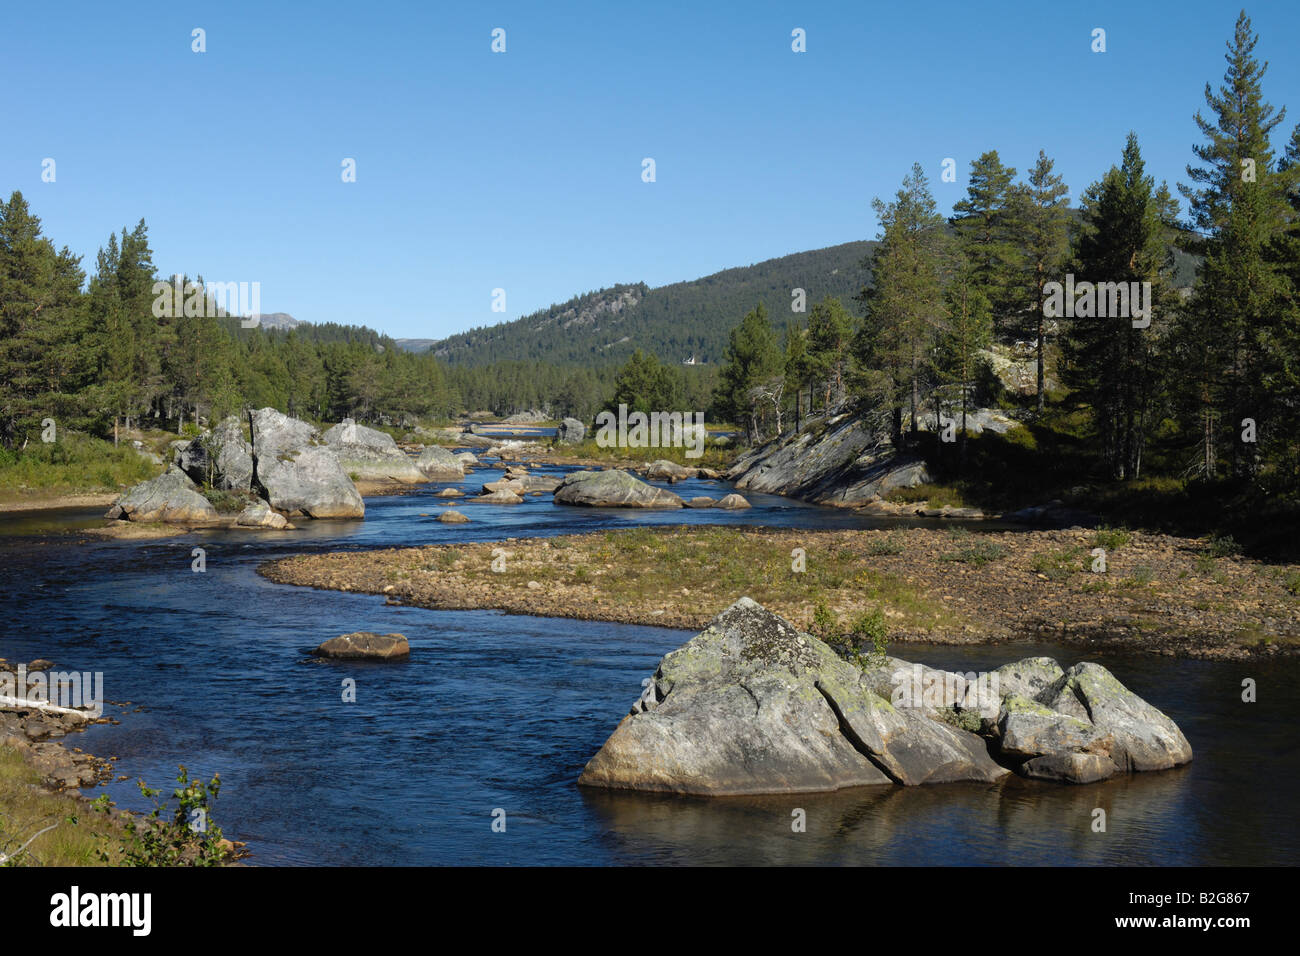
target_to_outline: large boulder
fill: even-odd
[[[566,444],[579,443],[585,439],[586,428],[583,422],[573,418],[564,418],[556,429],[556,438],[557,442]]]
[[[674,508],[683,507],[681,498],[669,491],[652,486],[621,470],[611,470],[602,472],[584,471],[573,472],[567,475],[556,490],[554,499],[556,503],[597,507]]]
[[[309,424],[289,417],[271,408],[264,408],[250,413],[254,470],[254,486],[274,509],[286,514],[301,513],[313,518],[351,518],[364,516],[364,502],[333,449],[322,441],[315,428]]]
[[[171,466],[164,474],[136,485],[120,496],[106,514],[107,518],[122,519],[137,522],[162,522],[195,525],[213,525],[221,523],[221,519],[213,505],[201,494],[192,480],[176,466]]]
[[[413,484],[427,481],[425,474],[397,445],[395,440],[386,433],[357,424],[350,418],[324,431],[322,438],[335,452],[344,470],[360,479],[378,481],[392,481]]]
[[[173,463],[198,484],[208,483],[215,488],[226,490],[250,490],[253,474],[253,463],[251,446],[245,437],[241,418],[231,415],[214,428],[205,432],[189,442],[174,448]]]
[[[259,501],[245,507],[236,520],[236,525],[240,527],[247,527],[266,528],[274,530],[284,530],[292,527],[284,516],[274,511],[265,502]]]
[[[990,673],[965,676],[891,658],[853,663],[747,598],[742,598],[687,644],[665,656],[635,706],[585,768],[579,782],[588,786],[716,795],[834,789],[868,783],[922,784],[964,780],[996,781],[1013,769],[1028,777],[1064,783],[1091,783],[1124,771],[1164,769],[1191,760],[1191,747],[1170,719],[1126,689],[1100,665],[1084,663],[1065,671],[1047,657],[1020,661]],[[1077,712],[1065,702],[1067,695],[1079,704]],[[995,720],[982,719],[992,705]]]
[[[434,445],[427,446],[417,460],[416,465],[426,478],[430,480],[458,480],[464,477],[464,463],[448,449]]]
[[[716,503],[715,507],[726,510],[741,510],[751,508],[751,504],[742,496],[736,493],[729,493],[723,497]]]
[[[823,643],[743,597],[687,644],[664,657],[639,701],[581,773],[580,785],[714,795],[831,790],[867,784],[914,784],[955,780],[993,781],[1008,773],[989,757],[984,742],[977,736],[921,714],[896,708],[862,684],[862,672]]]
[[[1062,702],[1072,698],[1079,703],[1084,714],[1095,728],[1109,737],[1109,742],[1094,748],[1108,755],[1120,771],[1147,771],[1167,769],[1187,763],[1192,759],[1192,748],[1182,732],[1171,719],[1128,689],[1104,667],[1096,663],[1084,662],[1071,667],[1054,685],[1040,693],[1039,700],[1051,700],[1058,711],[1065,711]]]
[[[360,659],[391,660],[409,658],[409,645],[406,637],[400,634],[386,634],[382,635],[372,632],[354,632],[325,641],[311,652],[314,656],[345,660]]]
[[[698,469],[683,466],[671,461],[660,459],[649,464],[646,468],[644,473],[647,478],[655,480],[667,480],[671,482],[693,478],[698,476]]]

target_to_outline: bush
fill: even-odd
[[[139,781],[140,792],[154,803],[154,809],[144,818],[130,818],[124,825],[124,837],[117,851],[121,864],[133,866],[218,866],[235,858],[219,827],[212,821],[210,812],[220,789],[219,774],[206,784],[200,779],[190,780],[186,767],[180,766],[177,778],[179,786],[173,790],[171,798],[178,802],[169,810],[168,801],[156,799],[162,791],[148,787],[143,780]],[[108,813],[113,806],[105,793],[91,804],[99,812]],[[107,863],[114,855],[106,844],[101,850],[101,858]]]

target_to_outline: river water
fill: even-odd
[[[0,656],[19,661],[48,657],[61,669],[103,671],[106,697],[132,706],[108,708],[122,723],[93,727],[70,742],[102,756],[117,755],[120,772],[166,788],[182,763],[205,778],[219,771],[224,785],[213,816],[230,837],[248,842],[255,864],[1104,864],[1278,864],[1295,862],[1300,845],[1293,813],[1300,795],[1300,752],[1293,720],[1300,707],[1300,664],[1248,664],[1091,652],[1039,643],[967,648],[895,645],[898,656],[965,672],[1032,655],[1097,660],[1180,724],[1197,754],[1190,766],[1080,788],[1012,778],[1001,783],[865,788],[831,794],[711,800],[579,790],[575,778],[629,708],[660,657],[692,636],[673,629],[386,605],[378,597],[274,585],[254,572],[260,562],[290,553],[559,534],[644,525],[719,523],[811,528],[879,527],[890,522],[756,494],[751,512],[594,510],[555,506],[547,494],[514,507],[465,505],[474,523],[448,527],[437,522],[439,484],[406,496],[369,498],[365,522],[303,522],[299,532],[209,531],[154,542],[84,541],[74,531],[99,524],[99,510],[0,516]],[[404,633],[412,646],[410,662],[394,665],[316,661],[307,652],[327,637],[354,630]],[[132,782],[112,783],[106,790],[123,807],[147,808]],[[674,486],[682,495],[725,493],[721,483],[699,481]],[[470,490],[501,473],[481,468],[462,484]],[[1241,682],[1257,681],[1259,702],[1241,702]],[[190,570],[195,546],[206,549],[206,573]],[[356,703],[342,703],[342,681],[356,680]],[[806,811],[806,833],[791,829],[795,809]],[[1106,810],[1106,832],[1092,829],[1096,808]],[[495,810],[505,811],[505,833],[492,830]]]

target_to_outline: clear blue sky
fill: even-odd
[[[304,320],[365,323],[395,336],[434,337],[507,319],[618,281],[672,282],[807,249],[876,236],[870,198],[891,195],[914,160],[924,163],[944,212],[963,193],[969,160],[990,147],[1022,172],[1046,148],[1076,195],[1118,159],[1127,130],[1135,129],[1156,178],[1184,179],[1205,82],[1219,82],[1239,2],[1020,2],[670,3],[207,2],[11,3],[4,10],[0,55],[5,105],[0,146],[0,190],[22,189],[53,239],[84,255],[87,269],[110,232],[146,219],[160,271],[261,283],[263,312],[287,311]],[[1259,0],[1248,5],[1269,70],[1264,93],[1276,105],[1290,105],[1286,132],[1300,119],[1300,2]],[[957,159],[958,183],[939,183],[940,162]],[[344,157],[357,159],[357,183],[340,182]],[[1107,30],[1107,53],[1090,51],[1092,28]],[[791,52],[791,30],[807,30],[807,53]],[[491,312],[491,291],[507,290],[507,314]],[[490,32],[506,29],[507,53],[492,54]],[[190,52],[194,27],[206,29],[207,53]],[[656,159],[657,182],[641,182],[642,158]],[[40,181],[45,157],[57,162],[57,182]]]

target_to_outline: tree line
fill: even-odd
[[[831,296],[778,329],[761,303],[732,330],[715,402],[718,412],[745,426],[753,442],[779,435],[804,415],[854,405],[881,415],[882,428],[897,447],[914,441],[922,421],[954,422],[964,442],[966,414],[973,405],[1009,402],[993,372],[991,345],[1018,346],[1033,364],[1036,378],[1018,412],[1031,419],[1050,411],[1082,413],[1102,467],[1117,481],[1141,478],[1149,440],[1158,435],[1182,477],[1237,478],[1295,489],[1300,478],[1300,125],[1278,146],[1274,141],[1286,112],[1267,103],[1261,85],[1267,68],[1253,54],[1257,39],[1243,11],[1229,43],[1223,83],[1205,86],[1206,107],[1194,116],[1199,135],[1181,192],[1191,216],[1182,222],[1173,190],[1147,172],[1136,133],[1129,134],[1116,164],[1080,193],[1077,209],[1068,204],[1068,188],[1043,151],[1022,181],[993,149],[972,161],[967,192],[947,219],[939,213],[923,168],[914,165],[893,198],[872,203],[880,223],[879,245],[861,267],[870,274],[850,306]],[[1054,392],[1047,373],[1054,366],[1059,380]]]

